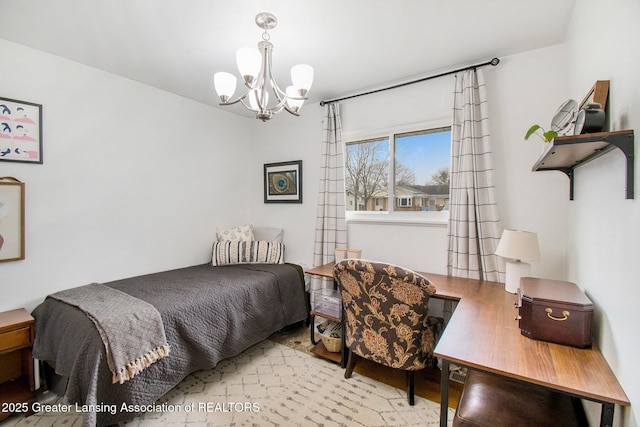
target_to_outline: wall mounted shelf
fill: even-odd
[[[570,178],[570,199],[573,200],[574,196],[573,184],[575,168],[597,158],[606,153],[616,148],[622,151],[626,159],[626,199],[634,199],[634,130],[623,130],[621,131],[592,133],[588,134],[557,137],[553,140],[532,168],[532,171],[557,170],[563,172]]]

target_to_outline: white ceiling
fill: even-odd
[[[309,102],[316,102],[409,79],[563,42],[576,0],[234,0],[0,0],[0,38],[51,53],[210,105],[217,105],[218,99],[212,87],[212,76],[215,71],[228,71],[236,74],[235,51],[240,47],[256,47],[263,31],[255,25],[255,14],[265,11],[275,14],[279,24],[270,33],[273,45],[274,75],[282,88],[289,84],[289,68],[298,63],[309,63],[316,71]],[[221,107],[241,113],[244,108],[237,106]]]

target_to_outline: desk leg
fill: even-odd
[[[441,390],[440,419],[440,427],[447,427],[448,408],[449,398],[449,366],[450,364],[448,360],[442,359],[441,382],[440,386]]]
[[[601,416],[600,427],[611,427],[613,423],[614,410],[615,406],[611,403],[607,403],[603,402],[602,405]]]

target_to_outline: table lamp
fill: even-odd
[[[531,272],[531,265],[524,261],[540,261],[541,257],[539,249],[538,238],[536,233],[525,231],[505,229],[498,244],[495,254],[506,259],[506,273],[505,288],[507,292],[513,293],[517,293],[520,282],[520,278],[530,276]]]

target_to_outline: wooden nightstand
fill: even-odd
[[[34,338],[34,319],[24,308],[0,313],[0,421],[6,418],[13,413],[30,413],[30,403],[35,399],[34,368],[32,354],[32,349]]]

